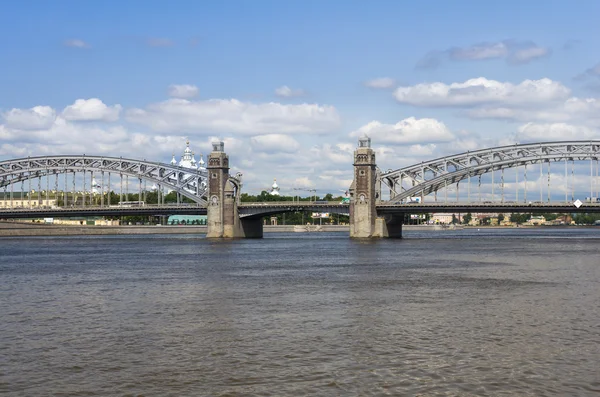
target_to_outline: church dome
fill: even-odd
[[[271,188],[271,190],[270,194],[273,195],[278,196],[280,195],[279,191],[280,189],[276,181],[276,179],[274,179],[274,182]]]
[[[189,141],[190,140],[186,141],[186,147],[184,151],[180,161],[179,160],[179,165],[180,167],[189,168],[196,168],[195,164],[195,160],[193,159],[193,155],[192,151],[189,146]]]

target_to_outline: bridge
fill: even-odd
[[[208,238],[236,237],[262,237],[262,217],[287,212],[308,211],[350,214],[350,237],[401,237],[404,215],[411,213],[442,212],[509,212],[532,213],[556,212],[565,213],[581,212],[585,213],[600,212],[599,194],[600,186],[599,169],[600,141],[552,142],[506,146],[463,153],[384,172],[377,167],[375,152],[368,137],[360,138],[354,154],[354,177],[350,190],[350,203],[316,201],[249,203],[241,203],[242,175],[229,175],[229,158],[225,152],[223,142],[214,142],[206,170],[191,169],[151,161],[99,156],[60,156],[30,157],[0,162],[0,187],[4,194],[0,210],[0,219],[6,218],[139,215],[206,214],[208,219]],[[147,182],[157,185],[159,205],[138,207],[111,206],[107,193],[117,184],[121,201],[129,194],[130,178],[132,187],[137,187],[139,201],[143,201]],[[575,167],[579,171],[585,161],[589,161],[589,199],[575,200]],[[551,164],[565,168],[558,191],[564,191],[564,199],[556,200],[556,191],[551,186]],[[535,166],[539,167],[539,179],[534,179],[537,191],[529,191],[528,168],[530,177]],[[63,206],[49,205],[50,192],[62,198]],[[165,191],[176,192],[177,203],[165,203]],[[514,171],[514,192],[510,192],[507,177],[510,169]],[[482,191],[482,177],[491,180],[491,193]],[[181,197],[188,197],[194,204],[182,203]],[[37,197],[31,195],[33,186],[37,186]]]

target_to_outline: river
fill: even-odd
[[[600,229],[551,228],[405,232],[405,240],[352,241],[343,233],[266,234],[263,240],[213,241],[194,236],[103,236],[36,238],[6,238],[0,240],[0,394],[7,396],[496,396],[593,396],[600,392]]]

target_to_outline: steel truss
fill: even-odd
[[[106,173],[132,177],[154,183],[163,188],[174,191],[200,204],[206,204],[207,182],[207,170],[197,170],[155,162],[122,158],[91,156],[82,155],[78,156],[60,156],[32,157],[3,161],[0,162],[0,188],[23,181],[60,174],[94,172]]]
[[[414,196],[424,196],[469,178],[478,176],[495,171],[534,164],[567,161],[598,160],[600,156],[600,140],[586,141],[555,142],[514,145],[480,150],[444,157],[380,174],[379,180],[390,189],[390,204],[399,203],[409,197]],[[409,181],[413,186],[407,189],[402,187],[402,181]]]

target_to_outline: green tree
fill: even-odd
[[[472,214],[470,212],[463,216],[463,223],[465,224],[469,224],[471,222],[472,218]]]
[[[578,213],[573,216],[573,219],[576,224],[587,225],[592,225],[598,220],[600,220],[600,214],[596,214]]]
[[[510,221],[513,223],[520,224],[527,222],[531,217],[533,215],[529,214],[526,214],[512,213],[510,217]]]

